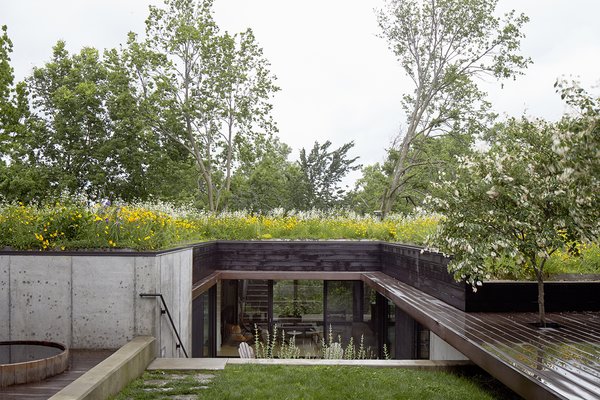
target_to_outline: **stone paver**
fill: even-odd
[[[148,393],[159,393],[162,398],[172,400],[187,400],[196,399],[197,395],[180,395],[170,394],[174,389],[170,387],[165,387],[170,383],[191,378],[197,383],[197,385],[189,388],[190,391],[198,391],[210,388],[206,385],[210,384],[215,377],[213,374],[200,373],[185,375],[187,374],[164,372],[159,380],[157,378],[144,380],[143,385],[148,387],[144,387],[143,390]]]

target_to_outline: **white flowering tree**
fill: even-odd
[[[572,109],[572,115],[566,116],[558,125],[554,132],[552,149],[559,155],[559,169],[570,178],[564,181],[575,205],[569,209],[579,235],[590,240],[598,239],[600,226],[600,98],[595,98],[590,95],[576,83],[557,82],[557,86],[563,99]]]
[[[461,159],[455,176],[443,178],[437,186],[438,194],[429,199],[429,204],[444,217],[437,232],[429,241],[430,247],[454,256],[449,268],[456,278],[465,280],[473,286],[474,290],[493,275],[515,268],[529,270],[535,274],[538,284],[539,323],[542,327],[546,325],[544,302],[544,266],[555,250],[572,247],[576,241],[593,240],[598,234],[598,208],[594,209],[593,205],[598,205],[598,174],[593,178],[588,177],[590,165],[598,165],[598,113],[595,117],[590,114],[564,118],[560,124],[552,125],[541,121],[511,120],[493,133],[489,150]],[[578,134],[568,133],[568,127],[576,126]],[[588,159],[595,154],[595,160]]]

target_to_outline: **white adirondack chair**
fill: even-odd
[[[255,358],[254,350],[245,342],[241,342],[239,346],[238,351],[241,359],[242,358]]]

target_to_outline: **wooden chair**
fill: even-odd
[[[245,342],[241,342],[239,345],[238,351],[240,356],[240,358],[248,358],[252,359],[255,358],[254,350]]]

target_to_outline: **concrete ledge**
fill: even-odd
[[[228,360],[227,358],[191,358],[187,359],[183,358],[157,358],[148,366],[147,370],[223,370]]]
[[[227,360],[227,364],[248,364],[273,365],[310,366],[327,365],[376,367],[403,368],[425,370],[449,370],[458,368],[469,367],[475,365],[470,361],[422,360],[335,360],[313,359],[247,359],[231,358]]]
[[[50,398],[54,400],[103,400],[117,393],[131,381],[141,375],[156,355],[155,337],[146,336],[138,336],[126,344],[105,360]]]
[[[322,365],[331,366],[335,365],[346,366],[383,367],[394,368],[403,368],[425,370],[449,370],[475,366],[472,362],[467,360],[335,360],[313,359],[252,359],[230,358],[192,358],[188,359],[176,358],[157,358],[148,366],[147,370],[223,370],[227,364],[281,365],[298,366],[317,366]]]

